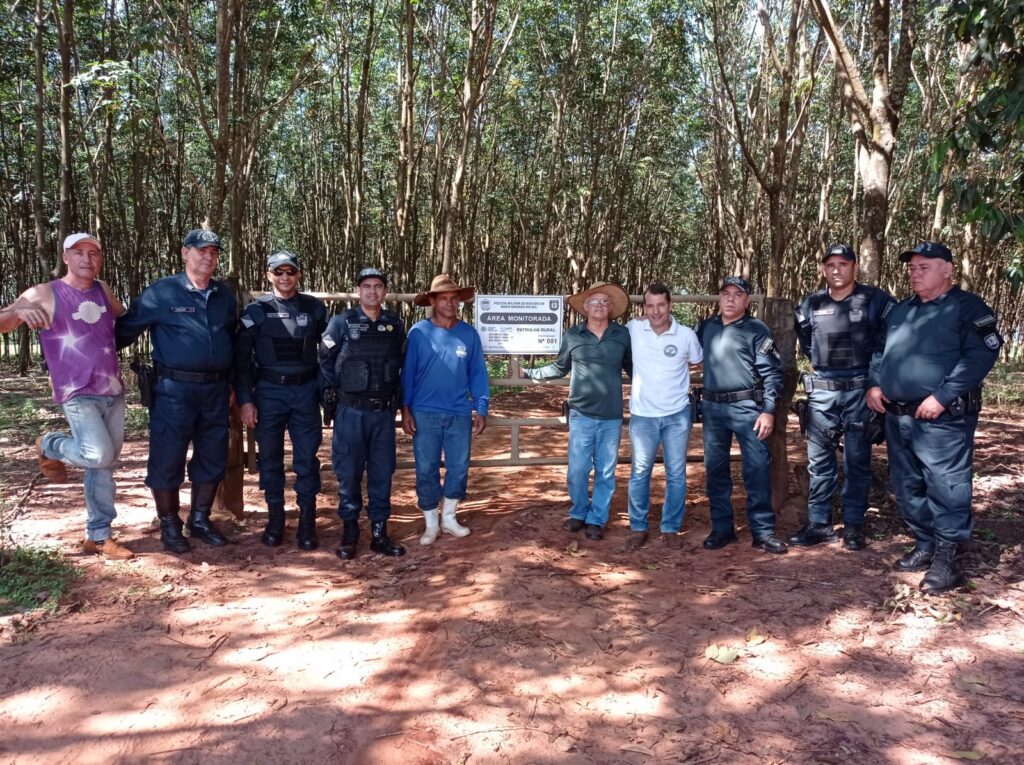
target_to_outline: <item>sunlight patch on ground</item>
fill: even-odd
[[[66,689],[56,686],[43,686],[11,695],[5,698],[0,707],[0,711],[11,719],[18,722],[30,722],[38,716],[50,713],[59,708],[66,700],[63,695]]]

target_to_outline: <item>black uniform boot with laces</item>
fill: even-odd
[[[399,544],[390,540],[387,533],[387,521],[375,521],[371,523],[372,539],[370,545],[370,549],[374,552],[385,555],[395,557],[403,556],[406,552],[405,548]]]
[[[807,547],[825,543],[830,543],[836,541],[837,537],[831,523],[818,523],[808,522],[795,534],[789,537],[788,541],[791,545],[803,547]]]
[[[360,536],[358,519],[348,520],[342,520],[343,526],[342,535],[339,547],[336,552],[336,555],[343,560],[350,560],[356,557],[358,541]]]
[[[961,553],[959,545],[953,542],[937,541],[935,553],[928,571],[920,583],[920,589],[927,594],[938,594],[964,585],[967,580],[961,565]]]
[[[917,541],[913,550],[898,559],[895,565],[897,570],[906,572],[921,571],[929,570],[935,551],[935,546],[934,542]]]
[[[160,539],[165,550],[176,553],[186,553],[191,551],[190,543],[183,535],[183,523],[180,517],[179,493],[177,488],[173,489],[152,489],[160,526]]]

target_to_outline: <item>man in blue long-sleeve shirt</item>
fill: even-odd
[[[198,228],[186,234],[181,252],[185,271],[159,280],[144,290],[117,321],[115,330],[118,349],[133,343],[146,329],[150,331],[154,364],[157,378],[150,416],[150,449],[146,482],[153,494],[161,527],[161,540],[166,550],[178,553],[188,552],[191,546],[182,534],[182,522],[179,516],[179,488],[184,479],[187,453],[191,443],[192,456],[187,465],[192,486],[191,509],[188,524],[192,537],[217,547],[228,542],[210,520],[210,513],[219,483],[225,475],[229,435],[229,405],[237,308],[236,300],[226,285],[213,279],[221,247],[217,233]]]
[[[459,286],[447,273],[434,277],[429,289],[415,296],[415,305],[433,307],[433,317],[419,321],[409,330],[406,355],[401,374],[404,401],[402,427],[413,439],[418,504],[424,514],[426,529],[419,542],[432,545],[441,531],[457,536],[467,536],[471,530],[457,523],[456,512],[460,501],[465,497],[472,435],[481,435],[486,427],[489,401],[489,381],[481,342],[476,329],[458,318],[459,303],[471,301],[475,294],[475,288]],[[440,477],[442,451],[446,468],[443,488]]]
[[[915,536],[915,549],[897,561],[896,568],[903,571],[928,570],[920,585],[925,592],[940,593],[966,583],[960,559],[963,546],[969,541],[972,529],[972,485],[973,441],[980,411],[982,382],[994,365],[1003,342],[992,310],[977,296],[952,285],[952,252],[941,243],[925,242],[899,256],[906,265],[914,296],[900,303],[887,315],[885,349],[874,354],[869,371],[868,408],[887,413],[885,427],[891,479],[903,518]]]

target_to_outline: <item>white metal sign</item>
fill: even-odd
[[[476,327],[481,338],[484,352],[490,354],[555,354],[560,347],[564,306],[562,296],[520,296],[478,295],[474,301]]]

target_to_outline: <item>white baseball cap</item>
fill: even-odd
[[[72,233],[65,238],[63,244],[63,250],[66,251],[71,249],[77,244],[83,241],[90,241],[102,250],[102,246],[98,240],[90,234],[86,233]]]

